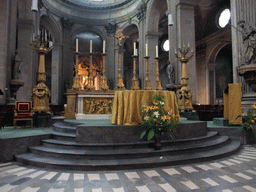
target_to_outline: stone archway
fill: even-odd
[[[138,28],[135,24],[131,24],[133,25],[130,25],[123,30],[123,34],[126,36],[129,36],[129,38],[125,39],[123,46],[124,52],[124,56],[123,54],[124,59],[123,60],[124,80],[124,84],[126,88],[126,89],[130,90],[132,86],[133,70],[133,64],[134,46],[134,42],[136,43],[136,47],[138,50],[138,39],[139,35],[138,32]],[[139,71],[139,64],[137,59],[136,64],[136,73],[138,77]]]

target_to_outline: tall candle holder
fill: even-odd
[[[109,90],[109,88],[107,84],[107,79],[105,73],[106,73],[105,66],[105,58],[107,54],[105,53],[102,54],[103,62],[103,72],[102,70],[103,74],[102,81],[102,85],[100,87],[101,90]]]
[[[132,85],[131,90],[139,90],[138,81],[136,75],[136,61],[138,57],[137,55],[133,55],[133,74]]]
[[[79,62],[79,54],[80,54],[77,50],[75,53],[76,60],[75,71],[75,77],[73,79],[73,84],[72,89],[75,90],[79,90],[81,89],[80,82],[80,78],[78,74]]]
[[[93,71],[92,66],[92,53],[90,52],[89,56],[90,54],[90,62],[89,71],[88,84],[86,88],[86,90],[94,90],[95,89],[93,75],[92,76]]]
[[[119,53],[119,60],[118,58],[119,65],[118,69],[117,84],[115,88],[115,90],[125,90],[125,86],[124,86],[122,74],[121,63],[121,52],[122,40],[126,38],[128,38],[128,36],[124,36],[121,29],[118,29],[118,33],[116,35],[112,35],[118,39]]]
[[[31,47],[36,50],[39,55],[38,79],[38,83],[33,89],[33,111],[36,112],[43,112],[48,113],[50,112],[49,103],[50,91],[46,85],[45,84],[46,79],[45,66],[45,55],[50,51],[53,49],[53,44],[49,35],[46,30],[42,30],[44,31],[41,31],[41,35],[34,38],[33,39],[31,43]]]
[[[162,86],[161,85],[161,81],[159,77],[159,59],[161,58],[157,57],[155,58],[156,62],[156,76],[157,74],[156,79],[156,90],[163,90]]]
[[[181,57],[179,57],[177,52],[175,52],[176,59],[180,61],[182,64],[182,73],[180,89],[178,89],[176,93],[177,97],[178,107],[179,108],[181,112],[188,111],[192,110],[193,112],[195,111],[192,106],[192,94],[193,96],[192,90],[187,87],[188,83],[187,68],[187,63],[193,56],[193,51],[190,50],[189,45],[186,49],[184,45],[183,47],[178,49],[178,50],[181,55]]]
[[[143,57],[145,58],[146,64],[146,74],[145,83],[144,90],[152,90],[151,86],[150,85],[149,75],[149,71],[148,62],[150,57],[148,56]]]

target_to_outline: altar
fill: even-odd
[[[112,108],[111,122],[112,124],[123,125],[136,125],[141,123],[142,121],[141,111],[143,105],[149,105],[152,100],[152,96],[158,94],[164,95],[165,97],[165,105],[172,110],[175,115],[177,115],[178,119],[176,120],[180,121],[178,106],[175,93],[171,91],[166,91],[146,90],[134,90],[130,91],[117,91],[116,90]]]

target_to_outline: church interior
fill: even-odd
[[[237,163],[240,154],[247,150],[255,152],[256,106],[256,2],[252,0],[22,0],[5,0],[0,2],[0,123],[0,172],[10,166],[23,166],[27,165],[45,169],[88,171],[132,170],[184,165],[188,163],[198,163],[228,157],[235,154],[237,158],[233,163]],[[141,109],[148,104],[156,94],[163,95],[166,101],[157,104],[164,103],[169,109],[168,114],[175,116],[175,138],[162,132],[161,148],[156,148],[156,131],[151,135],[155,140],[139,139],[139,134],[143,132],[142,122],[149,117],[141,115]],[[200,189],[186,184],[187,189],[175,184],[168,188],[150,189],[140,188],[134,183],[133,190],[125,187],[106,191],[176,191]],[[8,185],[0,182],[0,189],[21,191],[26,189],[21,185]],[[211,183],[211,191],[220,191],[225,189]],[[256,183],[243,187],[249,191],[256,190]],[[103,191],[92,187],[92,191]],[[159,114],[153,113],[158,119]],[[151,134],[152,128],[146,134]]]

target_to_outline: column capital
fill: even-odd
[[[183,8],[187,8],[188,9],[189,8],[194,9],[194,8],[196,5],[196,0],[177,0],[176,2],[176,6],[179,6]]]

